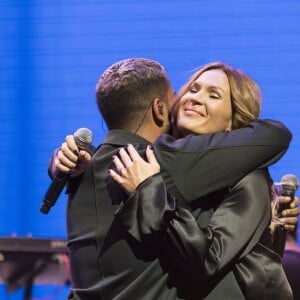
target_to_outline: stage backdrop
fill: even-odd
[[[66,238],[65,216],[66,198],[63,194],[47,216],[38,212],[43,196],[50,183],[47,171],[47,164],[54,148],[62,143],[66,135],[72,133],[79,127],[89,127],[93,132],[95,146],[101,142],[106,130],[95,104],[95,85],[100,74],[113,62],[128,57],[144,57],[157,60],[164,65],[174,87],[177,91],[196,68],[210,61],[223,61],[241,69],[256,79],[263,91],[263,117],[281,120],[290,128],[294,136],[290,149],[283,159],[270,169],[273,179],[278,182],[283,174],[292,173],[300,176],[299,150],[300,114],[299,98],[300,92],[299,76],[300,64],[300,0],[230,1],[191,0],[187,1],[155,0],[150,1],[132,0],[125,1],[117,0],[106,1],[92,0],[78,1],[54,0],[2,1],[0,3],[0,134],[2,142],[0,149],[1,164],[0,171],[0,236],[27,236],[53,238]],[[0,299],[20,299],[22,291],[0,295]],[[50,289],[52,299],[64,299],[64,289],[60,294]],[[41,295],[46,291],[35,287],[34,293]]]

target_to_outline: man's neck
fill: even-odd
[[[149,141],[151,143],[153,143],[163,132],[160,127],[148,126],[146,125],[142,127],[136,132],[136,134],[141,136],[145,139]]]

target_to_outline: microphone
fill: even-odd
[[[53,179],[43,199],[42,204],[40,208],[40,212],[47,214],[51,208],[56,202],[67,181],[69,178],[70,174],[65,172],[57,171],[55,174]],[[88,151],[88,149],[92,141],[93,137],[92,133],[89,129],[85,128],[79,128],[74,134],[74,139],[77,146],[80,150],[84,150]]]
[[[281,187],[279,195],[283,196],[287,196],[291,197],[291,201],[293,201],[295,196],[295,193],[299,186],[299,181],[297,177],[295,175],[291,174],[285,174],[281,179],[280,185]],[[275,251],[282,257],[283,255],[286,241],[286,237],[287,231],[284,227],[284,224],[277,224],[275,225],[274,236],[274,240],[273,238]],[[290,207],[290,203],[279,203],[278,206],[278,211],[277,213],[280,218],[282,211],[289,208]]]

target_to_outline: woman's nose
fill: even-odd
[[[191,105],[203,105],[205,102],[205,98],[199,93],[198,93],[194,95],[190,98]]]

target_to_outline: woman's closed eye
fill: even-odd
[[[194,86],[196,85],[191,85],[189,89],[189,92],[194,93],[200,92],[198,91],[200,90],[199,87]]]
[[[215,99],[221,99],[221,96],[219,94],[215,92],[211,92],[209,95],[210,98]]]

